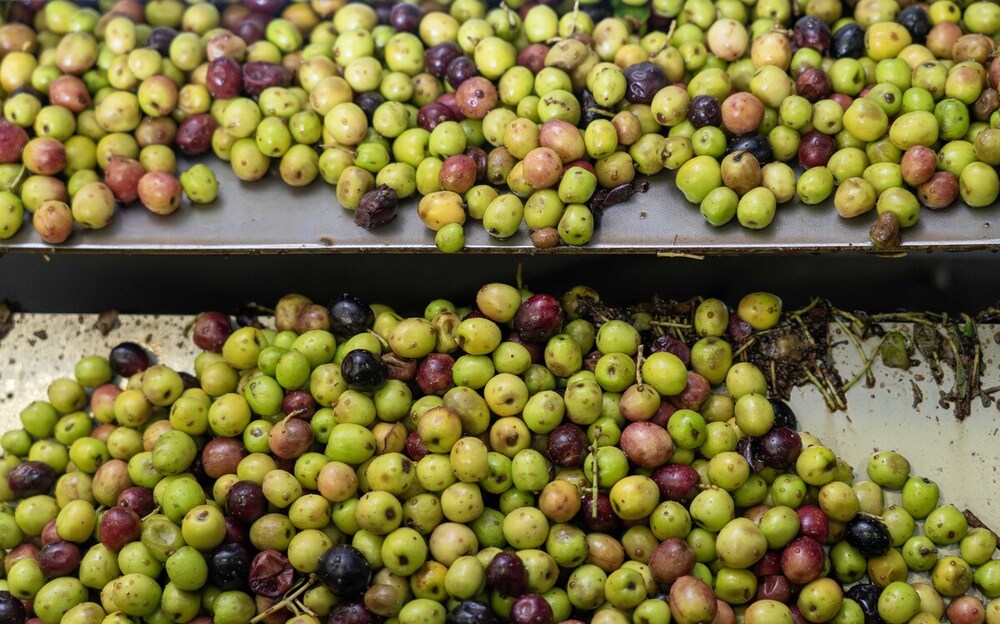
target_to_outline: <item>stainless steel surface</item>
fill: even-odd
[[[14,314],[14,329],[0,341],[0,432],[20,426],[17,413],[33,400],[45,400],[47,386],[53,380],[62,377],[72,377],[76,361],[87,355],[107,355],[114,346],[123,341],[135,342],[146,347],[158,361],[178,370],[189,370],[198,351],[186,333],[192,317],[163,315],[133,315],[120,317],[118,326],[105,336],[94,326],[98,315],[76,314]]]
[[[301,190],[284,185],[273,170],[267,179],[253,184],[239,181],[224,162],[206,160],[220,178],[220,198],[213,204],[202,206],[183,205],[173,216],[158,216],[137,205],[122,209],[108,228],[98,231],[77,231],[64,245],[52,246],[41,242],[29,222],[12,239],[0,242],[0,251],[67,252],[234,253],[436,252],[432,233],[418,219],[415,200],[404,202],[396,221],[371,233],[353,224],[353,213],[339,207],[332,187],[319,180]],[[649,192],[608,209],[592,242],[583,249],[590,253],[644,253],[675,252],[703,254],[840,251],[875,252],[867,236],[875,212],[848,221],[839,217],[829,201],[820,206],[807,206],[794,202],[780,206],[774,224],[761,231],[747,230],[734,221],[719,229],[706,224],[696,205],[689,204],[673,184],[673,174],[664,173],[653,178]],[[918,224],[902,232],[903,251],[1000,249],[1000,233],[993,222],[1000,220],[998,206],[977,210],[958,203],[944,211],[922,210]],[[531,245],[525,225],[511,240],[494,241],[477,222],[466,224],[467,252],[573,254],[582,249],[562,246],[542,253]]]
[[[794,392],[791,403],[803,429],[814,434],[854,467],[857,480],[865,479],[866,458],[876,449],[896,449],[911,461],[913,474],[930,478],[940,484],[944,501],[971,510],[993,528],[1000,527],[1000,498],[993,495],[1000,480],[1000,451],[997,406],[985,407],[975,401],[972,415],[963,422],[957,421],[950,410],[937,404],[938,390],[924,364],[905,372],[886,368],[877,362],[874,366],[878,387],[869,390],[858,384],[848,392],[849,412],[828,413],[818,392],[809,387]],[[190,370],[196,350],[186,332],[191,316],[128,315],[121,317],[121,326],[104,337],[93,327],[97,316],[74,314],[17,314],[14,329],[0,344],[4,364],[0,369],[0,432],[19,425],[17,413],[32,400],[44,398],[47,385],[56,377],[71,376],[76,360],[86,354],[105,354],[119,341],[130,340],[146,345],[160,361],[180,370]],[[984,349],[985,374],[982,387],[1000,386],[1000,347],[994,337],[1000,326],[980,326],[980,336]],[[839,339],[834,328],[834,342],[842,342],[835,352],[835,359],[842,372],[859,371],[862,359],[854,348]],[[922,389],[923,400],[915,407],[911,379]],[[869,352],[875,346],[871,340],[864,345]],[[889,502],[898,501],[898,496],[890,493]],[[945,387],[952,381],[946,376]]]

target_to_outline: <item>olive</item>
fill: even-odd
[[[668,84],[663,69],[648,61],[644,61],[630,66],[624,71],[627,86],[625,97],[630,103],[651,104],[655,95]]]
[[[856,23],[849,23],[836,30],[833,34],[830,50],[831,57],[835,59],[846,58],[858,59],[865,55],[865,31],[863,27]]]
[[[746,151],[755,157],[759,165],[763,166],[774,161],[773,151],[767,137],[759,134],[746,134],[748,135],[736,136],[729,140],[727,148],[727,153],[732,153],[738,151]]]
[[[888,528],[875,517],[863,513],[856,516],[848,522],[845,530],[844,539],[864,557],[869,558],[882,556],[888,551],[891,545],[891,538]]]
[[[896,22],[902,25],[909,33],[912,38],[914,44],[924,44],[931,29],[931,23],[926,11],[923,7],[915,6],[910,6],[905,8],[896,15]]]
[[[341,369],[344,380],[351,388],[367,392],[374,391],[384,385],[388,378],[388,370],[385,364],[379,356],[365,349],[357,349],[347,353],[341,364]]]
[[[230,590],[241,589],[247,586],[250,567],[250,559],[245,548],[238,544],[224,544],[207,557],[208,565],[214,585],[224,590]]]
[[[844,597],[852,600],[858,604],[864,614],[865,624],[885,624],[885,622],[879,614],[878,609],[878,604],[882,589],[877,585],[873,583],[858,583],[845,591]]]
[[[473,600],[463,600],[459,604],[453,608],[449,610],[445,622],[448,624],[497,624],[498,620],[484,603]]]
[[[331,331],[337,336],[348,337],[363,332],[371,327],[376,317],[370,306],[354,295],[345,293],[332,300],[328,306],[331,327]]]
[[[343,544],[333,546],[320,555],[316,574],[318,579],[338,598],[349,598],[361,595],[367,588],[371,578],[372,567],[365,555],[359,550],[349,545]]]

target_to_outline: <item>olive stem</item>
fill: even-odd
[[[793,313],[792,317],[800,326],[807,340],[811,346],[816,346],[816,342],[808,328],[806,324],[799,315]]]
[[[663,46],[653,54],[649,55],[654,56],[662,52],[668,48],[670,44],[673,35],[676,29],[676,20],[671,20],[669,28],[665,36],[665,42]],[[703,256],[698,258],[699,259],[703,259]]]
[[[306,614],[311,616],[316,617],[316,614],[308,607],[303,603],[297,599],[292,603],[302,612],[306,613]]]
[[[881,313],[871,315],[869,320],[880,322],[890,322],[894,321],[920,323],[922,324],[936,326],[937,323],[927,318],[927,316],[935,316],[941,319],[941,323],[946,323],[946,317],[929,313]]]
[[[955,378],[952,393],[956,400],[960,398],[958,395],[961,384],[960,377],[964,375],[964,367],[962,361],[962,355],[956,342],[955,341],[951,332],[945,331],[947,342],[954,355],[954,366]]]
[[[696,260],[704,260],[706,256],[702,255],[682,252],[674,252],[660,251],[655,254],[659,257],[671,257],[684,258]]]
[[[734,360],[741,355],[755,343],[755,338],[751,336],[748,340],[741,345],[733,354],[733,358]]]
[[[599,445],[598,443],[602,434],[602,429],[599,424],[595,429],[594,434],[594,441],[591,446],[592,474],[593,472],[592,487],[592,518],[596,519],[598,515],[599,476],[599,467],[596,455]]]
[[[837,326],[843,331],[844,331],[850,341],[862,355],[863,360],[867,360],[868,357],[863,348],[863,346],[851,330],[850,328],[845,325],[841,319],[834,315],[833,319]]]
[[[11,188],[12,190],[17,188],[23,180],[24,176],[27,171],[26,166],[23,165],[15,178],[11,184]],[[13,3],[8,4],[8,9]]]
[[[649,320],[650,325],[666,327],[681,329],[691,329],[693,325],[689,324],[676,322],[653,320]]]
[[[872,364],[877,356],[878,351],[885,339],[884,336],[873,351],[871,356],[865,356],[864,352],[860,344],[857,345],[864,358],[864,366],[856,375],[843,386],[842,391],[847,392],[861,377],[869,372]]]
[[[841,316],[849,320],[853,326],[855,326],[859,330],[863,330],[865,323],[853,314],[845,310],[833,308],[834,316]]]
[[[817,379],[809,369],[802,365],[801,369],[803,373],[809,380],[819,391],[823,397],[828,407],[832,410],[836,410],[837,406],[822,383]]]
[[[636,362],[636,382],[638,390],[641,392],[644,388],[642,380],[642,374],[641,370],[644,362],[643,345],[640,343],[638,347]]]
[[[276,612],[292,603],[297,597],[312,587],[315,580],[315,574],[311,574],[308,578],[303,580],[298,588],[293,590],[291,593],[286,595],[281,601],[277,602],[260,614],[250,620],[251,624],[255,624],[261,621],[273,613]]]
[[[831,391],[833,397],[839,409],[844,410],[848,409],[845,401],[841,399],[841,394],[833,383],[833,382],[823,369],[822,369],[818,363],[817,366],[822,374],[822,378],[825,383],[827,388]]]
[[[585,111],[592,114],[599,114],[608,117],[613,117],[612,113],[603,109],[597,108],[589,108]]]
[[[517,23],[512,16],[514,14],[507,5],[506,2],[501,2],[500,7],[503,10],[508,21],[508,24],[512,29],[517,26]]]
[[[813,309],[817,305],[819,304],[820,300],[819,298],[813,298],[806,306],[800,309],[789,312],[793,316],[797,315],[801,315]]]

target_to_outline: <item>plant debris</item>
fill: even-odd
[[[725,337],[733,347],[733,360],[754,363],[766,376],[770,398],[788,400],[794,388],[811,384],[819,390],[829,410],[834,412],[847,410],[847,391],[862,379],[866,388],[876,388],[877,381],[871,365],[879,359],[885,367],[908,371],[922,361],[926,362],[936,383],[941,387],[938,404],[952,411],[957,419],[963,420],[971,414],[973,401],[978,398],[984,407],[993,404],[993,396],[1000,388],[983,389],[981,382],[983,372],[982,349],[977,330],[977,322],[1000,322],[1000,307],[992,308],[974,318],[967,314],[952,316],[929,312],[908,312],[869,314],[838,309],[824,299],[817,298],[801,309],[783,312],[778,323],[770,329],[755,331],[737,317],[731,321]],[[666,348],[676,353],[673,341],[680,341],[689,349],[699,338],[691,321],[702,298],[680,301],[653,298],[650,302],[628,307],[610,305],[593,296],[577,296],[574,312],[598,326],[610,320],[628,321],[641,332],[645,346],[651,346],[660,338],[658,351]],[[833,348],[850,343],[859,353],[864,366],[858,371],[839,371],[833,357]],[[924,401],[924,394],[911,378],[914,409]],[[839,328],[846,340],[833,342],[831,328]],[[951,386],[944,389],[949,368],[953,375]],[[866,348],[865,341],[876,340],[875,348]]]
[[[95,329],[100,332],[102,336],[106,336],[113,330],[120,326],[119,314],[118,310],[113,309],[103,311],[99,314],[94,326]]]
[[[645,180],[640,180],[629,183],[625,183],[609,189],[601,189],[596,192],[588,203],[588,206],[593,214],[595,221],[595,226],[599,226],[602,218],[606,209],[612,206],[628,201],[634,194],[641,193],[645,193],[649,188],[649,182]]]

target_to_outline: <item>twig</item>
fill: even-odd
[[[732,356],[734,360],[752,346],[756,342],[755,338],[751,336],[748,340],[741,345],[733,354]]]
[[[671,252],[661,251],[657,253],[657,257],[675,257],[691,259],[698,260],[704,260],[705,256],[697,254],[680,252]]]
[[[810,370],[803,365],[801,369],[803,373],[809,380],[819,391],[823,397],[828,407],[832,410],[836,411],[838,408],[838,404],[832,398],[827,391],[825,384],[821,383],[812,373]]]
[[[800,315],[795,314],[791,316],[797,321],[800,326],[807,340],[811,346],[816,346],[816,342],[811,333],[806,323],[802,319]]]
[[[315,612],[314,612],[307,606],[302,602],[296,599],[293,604],[298,608],[300,612],[304,612],[304,613],[313,617],[317,617]]]
[[[789,312],[789,314],[797,316],[801,315],[811,310],[821,302],[820,298],[816,297],[811,300],[809,304],[804,307],[800,309]]]
[[[277,602],[266,610],[250,620],[251,624],[255,624],[266,618],[270,615],[289,605],[293,601],[306,591],[311,588],[316,578],[315,574],[311,574],[308,578],[302,581],[299,587],[284,597],[281,601]]]
[[[847,410],[847,405],[841,398],[840,392],[833,383],[833,382],[826,373],[817,362],[817,367],[822,376],[822,378],[826,386],[831,392],[839,409],[843,410]]]
[[[848,327],[846,327],[840,319],[834,316],[833,319],[837,326],[842,329],[850,341],[861,355],[863,361],[868,363],[864,371],[868,377],[867,381],[874,382],[874,380],[870,374],[870,362],[868,362],[868,356],[863,347],[860,341]],[[850,388],[850,384],[844,387],[843,390],[845,392]]]
[[[636,380],[637,388],[640,392],[644,389],[641,370],[644,362],[643,345],[640,343],[638,347],[636,362]]]
[[[932,313],[916,312],[906,312],[902,313],[884,313],[874,314],[869,317],[871,321],[882,322],[907,322],[918,323],[927,325],[936,326],[939,322],[928,319],[927,316],[939,316]]]
[[[865,323],[856,316],[848,311],[837,308],[833,308],[834,316],[841,316],[849,320],[851,324],[855,326],[860,330],[865,326]]]
[[[596,519],[598,516],[599,477],[599,466],[596,453],[599,447],[599,441],[602,434],[602,429],[599,424],[595,429],[594,434],[594,441],[591,446],[592,471],[593,475],[592,482],[592,518]]]
[[[666,321],[654,320],[650,320],[649,323],[650,325],[666,327],[681,329],[691,329],[692,325],[688,323],[682,323]]]
[[[875,359],[876,358],[880,348],[886,337],[883,337],[879,342],[878,346],[874,349],[871,356],[866,356],[862,370],[843,386],[842,391],[846,393],[861,377],[862,375],[866,375],[870,372],[870,368]],[[862,354],[864,355],[863,349]]]

